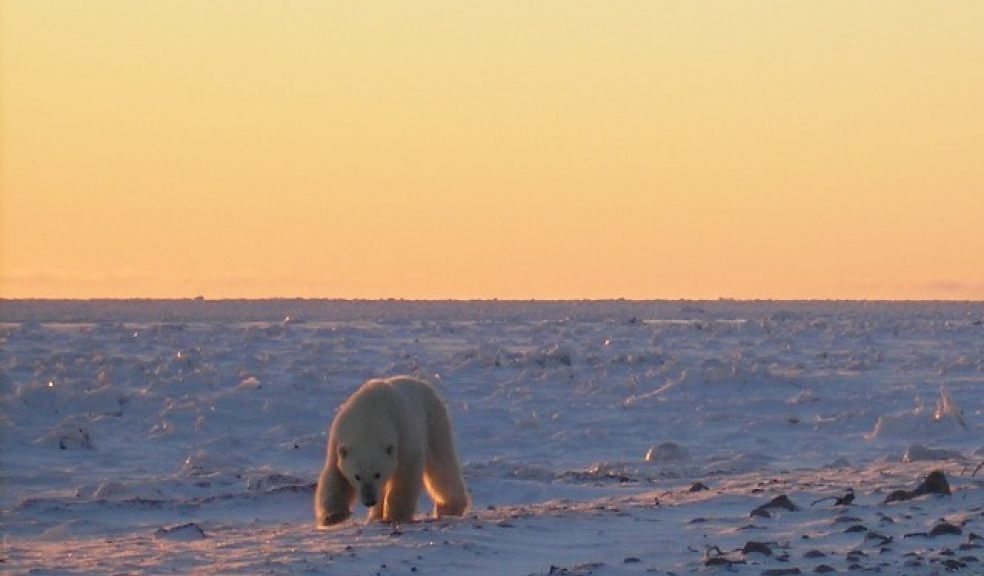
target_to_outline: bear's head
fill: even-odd
[[[375,506],[383,495],[383,490],[393,475],[397,465],[397,447],[395,441],[385,441],[365,444],[344,444],[337,446],[339,469],[348,482],[358,490],[360,501],[367,507]]]

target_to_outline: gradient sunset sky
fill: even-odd
[[[341,2],[220,0],[102,1],[0,0],[0,297],[88,297],[603,298],[807,298],[984,299],[984,1],[447,1]]]

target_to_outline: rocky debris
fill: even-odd
[[[289,475],[272,472],[252,474],[246,478],[246,489],[249,491],[259,491],[263,492],[288,487],[302,486],[306,487],[307,483],[302,479]]]
[[[828,556],[823,552],[819,550],[813,549],[804,553],[803,558],[820,558]]]
[[[915,490],[910,491],[902,490],[893,491],[886,499],[884,503],[909,500],[915,498],[928,494],[951,495],[950,487],[945,475],[942,470],[935,470],[930,473],[923,482],[918,485]]]
[[[653,446],[648,450],[644,460],[647,462],[684,462],[689,460],[691,456],[688,450],[678,444],[671,442],[664,442]]]
[[[781,495],[774,498],[767,503],[757,507],[749,514],[752,516],[758,516],[767,518],[771,518],[772,515],[771,510],[782,509],[789,511],[795,511],[799,508],[785,495]]]
[[[570,568],[551,565],[548,572],[547,571],[548,576],[590,576],[597,570],[606,565],[603,563],[591,563],[578,564]]]
[[[196,523],[187,523],[168,527],[162,527],[155,531],[154,535],[158,538],[176,541],[192,541],[207,538],[204,530]]]
[[[868,531],[865,536],[865,540],[874,542],[878,546],[885,546],[893,542],[893,538],[874,531]]]
[[[736,565],[745,564],[745,559],[736,557],[732,554],[726,554],[722,552],[718,546],[710,546],[705,553],[704,564],[706,566],[722,566],[730,568]]]
[[[772,550],[766,542],[747,541],[742,550],[743,555],[747,555],[751,553],[759,553],[768,556],[772,556],[773,554]]]
[[[932,537],[943,535],[961,535],[962,531],[961,527],[949,523],[945,521],[941,521],[934,526],[929,532],[929,536]]]
[[[815,500],[811,503],[811,507],[829,500],[834,500],[834,506],[851,506],[855,498],[854,490],[851,490],[843,496],[838,497],[834,496]]]

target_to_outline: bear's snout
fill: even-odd
[[[374,507],[377,503],[377,496],[375,487],[370,484],[363,484],[361,488],[361,497],[363,504],[367,507]]]

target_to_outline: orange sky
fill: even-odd
[[[804,2],[517,2],[103,1],[0,0],[0,297],[170,297],[639,298],[984,298],[984,2],[828,1]]]

